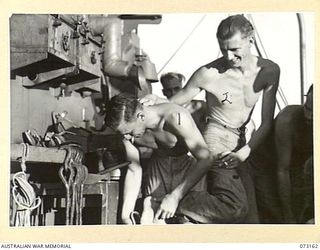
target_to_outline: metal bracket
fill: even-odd
[[[67,51],[70,49],[70,35],[68,31],[64,34],[62,34],[62,42],[63,48],[66,52]]]

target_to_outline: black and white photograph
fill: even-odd
[[[7,200],[6,227],[11,231],[27,228],[37,230],[58,230],[99,229],[106,233],[124,229],[131,233],[152,227],[152,232],[178,230],[195,231],[209,227],[237,228],[258,227],[261,233],[263,225],[269,230],[291,226],[311,229],[317,225],[315,197],[313,91],[316,84],[316,14],[310,11],[248,11],[244,7],[243,11],[171,12],[117,12],[105,10],[82,12],[12,12],[8,17],[9,91],[9,160],[6,172]],[[78,239],[89,237],[82,233]]]

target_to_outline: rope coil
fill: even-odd
[[[21,172],[17,172],[13,177],[12,182],[13,185],[12,190],[12,197],[14,202],[13,205],[13,220],[11,224],[15,226],[30,226],[31,224],[30,222],[31,212],[35,209],[40,206],[41,202],[41,198],[37,197],[33,188],[28,181],[26,173],[26,163],[29,152],[28,144],[22,144],[23,148],[21,158],[19,158],[21,168]]]

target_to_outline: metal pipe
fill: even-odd
[[[299,13],[297,13],[297,16],[299,28],[299,39],[300,45],[299,43],[300,49],[300,75],[301,95],[301,104],[305,103],[304,102],[304,85],[306,82],[306,45],[305,32],[305,28],[303,14]]]
[[[123,29],[123,21],[118,17],[114,15],[108,15],[110,16],[102,15],[89,15],[88,18],[90,31],[93,36],[103,34],[103,38],[105,42],[103,60],[103,70],[105,74],[114,77],[128,77],[131,66],[128,62],[122,60],[121,38]]]
[[[33,146],[29,146],[29,150],[28,155],[26,161],[29,162],[33,162],[54,163],[63,163],[65,159],[66,153],[66,151],[64,150],[59,149],[55,148],[50,148]],[[11,161],[18,161],[22,154],[23,150],[23,145],[21,144],[11,144],[11,152],[10,157]]]

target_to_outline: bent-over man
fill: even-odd
[[[184,141],[190,151],[197,160],[197,164],[193,167],[189,169],[184,178],[171,192],[162,199],[161,204],[171,204],[168,213],[155,214],[155,218],[164,219],[173,217],[176,211],[179,201],[183,199],[191,189],[207,172],[209,168],[214,168],[214,162],[216,158],[212,156],[200,132],[197,128],[189,112],[182,107],[172,103],[167,103],[150,106],[144,106],[136,99],[132,97],[124,95],[118,95],[112,98],[108,106],[106,121],[107,125],[117,131],[126,136],[138,138],[151,131],[156,140],[170,147],[174,146],[177,142],[179,136]],[[207,198],[200,201],[204,209],[208,206],[208,202],[216,206],[215,212],[210,205],[210,210],[205,210],[201,218],[191,217],[186,216],[192,221],[203,223],[210,223],[213,221],[218,221],[222,223],[234,223],[239,221],[246,213],[247,207],[242,205],[238,197],[246,192],[239,184],[240,178],[234,178],[229,183],[231,187],[235,187],[234,192],[230,193],[224,186],[221,186],[219,193],[211,194],[205,191],[196,191]],[[185,204],[186,208],[192,204]],[[131,143],[129,140],[125,143]]]

